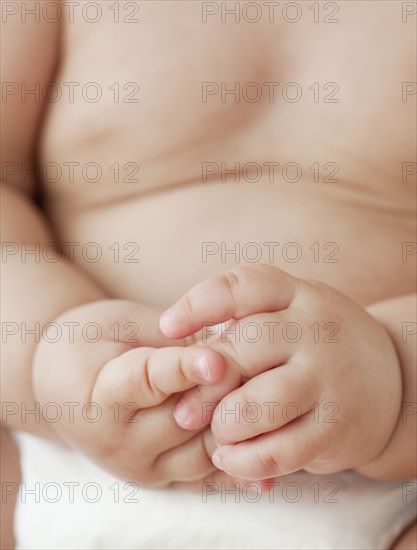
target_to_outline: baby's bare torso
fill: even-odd
[[[269,11],[261,1],[260,22],[250,23],[256,15],[254,9],[242,12],[240,24],[230,15],[222,24],[221,7],[216,15],[203,14],[213,9],[198,2],[140,2],[119,4],[118,24],[113,2],[101,2],[101,19],[92,24],[78,16],[63,26],[62,59],[57,78],[63,97],[49,106],[41,146],[41,164],[56,163],[63,174],[56,180],[52,164],[44,183],[46,207],[62,242],[81,243],[74,247],[76,261],[114,297],[125,297],[165,307],[200,280],[230,268],[237,261],[269,261],[295,275],[327,281],[364,305],[413,290],[412,261],[402,261],[404,243],[415,241],[415,180],[403,177],[415,148],[413,102],[402,102],[403,82],[414,81],[412,24],[403,24],[400,3],[342,2],[318,13],[312,2],[298,2],[299,9]],[[239,162],[241,173],[227,175]],[[99,246],[101,261],[93,262]],[[98,89],[103,95],[93,103]]]

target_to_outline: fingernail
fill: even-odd
[[[215,452],[212,456],[212,462],[214,466],[220,470],[222,470],[222,463],[221,458],[217,452]]]
[[[160,327],[162,331],[163,331],[170,328],[171,323],[173,315],[172,316],[173,311],[173,307],[171,307],[162,314],[160,318]]]
[[[197,370],[204,379],[209,381],[211,378],[208,362],[205,356],[201,356],[195,361],[195,366]]]
[[[189,414],[189,410],[184,400],[182,398],[177,404],[173,412],[174,418],[181,424],[186,424],[188,420]]]

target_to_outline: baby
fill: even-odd
[[[416,478],[416,404],[415,189],[415,12],[412,2],[200,2],[176,1],[58,2],[3,2],[2,105],[2,315],[3,323],[2,394],[3,428],[23,430],[77,449],[114,475],[148,487],[197,489],[206,481],[256,480],[265,490],[273,478],[301,470],[320,475],[352,469],[372,479],[399,480]],[[45,412],[53,403],[61,413],[52,421]],[[413,526],[404,540],[416,541]],[[13,544],[10,533],[4,533],[5,546]],[[10,457],[15,450],[6,434]],[[22,409],[43,412],[24,416]]]

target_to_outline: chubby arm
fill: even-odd
[[[2,422],[6,422],[10,427],[23,429],[42,436],[47,436],[52,434],[49,426],[30,414],[23,415],[24,408],[28,411],[35,409],[35,399],[32,387],[32,363],[35,350],[41,338],[42,328],[52,321],[60,314],[72,307],[104,298],[104,294],[98,286],[64,258],[53,264],[41,258],[38,263],[33,255],[22,256],[21,252],[24,245],[28,250],[55,241],[41,214],[26,196],[20,191],[8,185],[3,185],[1,191],[2,222],[1,307],[2,330],[1,381]],[[14,255],[8,254],[10,250],[14,251]]]
[[[1,140],[2,177],[0,189],[1,193],[1,239],[2,249],[1,272],[1,310],[2,332],[1,381],[2,414],[15,407],[33,410],[35,401],[32,389],[31,374],[32,359],[36,345],[37,335],[26,333],[26,329],[42,327],[68,308],[106,297],[96,284],[65,259],[53,263],[43,260],[37,261],[34,255],[22,256],[22,248],[33,249],[55,241],[44,215],[34,204],[35,180],[30,174],[39,140],[39,134],[46,105],[32,94],[22,98],[21,89],[33,90],[37,84],[42,88],[52,79],[57,62],[59,24],[36,20],[29,16],[24,23],[18,13],[2,22],[2,77],[5,95],[2,99]],[[27,422],[22,422],[21,414],[2,415],[2,422],[41,435],[53,433],[47,425],[36,421],[34,415],[27,415]],[[35,1],[21,2],[29,9],[34,7]],[[8,408],[7,403],[15,403]]]
[[[417,446],[416,442],[417,424],[417,360],[416,356],[417,348],[416,340],[417,324],[417,295],[409,295],[375,304],[367,308],[368,312],[384,327],[391,337],[397,352],[401,366],[402,380],[402,406],[400,410],[396,427],[391,438],[381,453],[370,464],[358,469],[360,473],[370,477],[382,479],[408,479],[417,477]]]
[[[56,60],[58,29],[53,23],[35,22],[33,17],[22,23],[18,15],[6,21],[1,38],[6,44],[2,58],[2,77],[11,84],[10,93],[2,105],[2,143],[1,220],[2,256],[1,315],[3,335],[1,375],[2,428],[18,428],[71,445],[83,451],[103,467],[128,480],[154,486],[165,486],[178,483],[184,488],[213,474],[215,470],[209,457],[215,448],[210,430],[186,431],[176,425],[172,413],[180,393],[194,386],[216,384],[225,372],[222,358],[209,348],[186,347],[186,342],[171,341],[163,337],[158,328],[159,309],[126,300],[110,300],[98,285],[73,263],[64,258],[52,263],[43,255],[24,254],[24,250],[40,249],[56,241],[47,220],[35,203],[35,181],[27,176],[33,166],[45,105],[29,96],[23,101],[19,91],[23,85],[29,90],[38,85],[42,89],[53,77]],[[90,342],[78,328],[92,322],[103,330],[98,340]],[[52,322],[62,330],[62,336],[55,340],[42,334],[42,328]],[[137,322],[140,341],[125,325],[132,325]],[[54,405],[52,418],[42,416],[47,405]],[[20,2],[28,8],[34,8],[35,1]],[[120,328],[120,336],[112,332],[116,322]],[[25,411],[42,410],[42,414],[22,414]],[[90,411],[98,415],[90,421]]]

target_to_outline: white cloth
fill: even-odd
[[[245,486],[242,494],[227,494],[218,487],[207,487],[208,494],[163,490],[150,490],[128,486],[97,467],[83,456],[26,434],[18,433],[16,437],[20,449],[23,480],[16,510],[15,525],[19,549],[164,549],[179,548],[244,549],[248,548],[301,549],[387,549],[416,515],[416,482],[382,482],[370,480],[351,472],[321,476],[301,472],[280,478],[274,493],[261,495]]]

